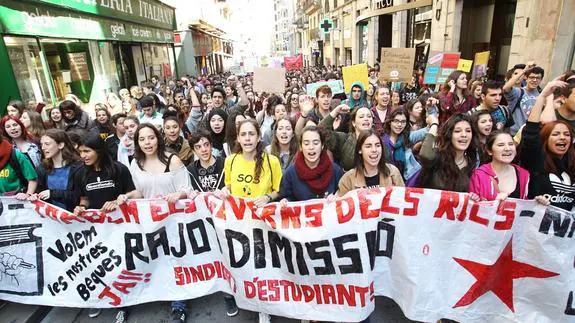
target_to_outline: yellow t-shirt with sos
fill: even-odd
[[[264,152],[263,166],[262,171],[257,181],[254,180],[255,169],[256,161],[246,161],[241,154],[233,154],[227,157],[224,164],[225,176],[225,184],[231,186],[231,194],[238,197],[255,198],[262,196],[266,194],[270,194],[274,191],[279,191],[280,184],[282,176],[282,170],[279,158]]]

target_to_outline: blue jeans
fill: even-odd
[[[180,310],[188,312],[187,311],[187,301],[172,301],[171,304],[171,309],[174,310]]]

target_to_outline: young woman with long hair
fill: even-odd
[[[476,104],[479,105],[482,103],[481,94],[482,93],[483,81],[479,80],[474,80],[471,84],[471,88],[470,92],[473,96],[476,101]]]
[[[405,186],[399,169],[392,164],[386,163],[386,159],[384,153],[384,144],[382,140],[375,131],[371,129],[360,133],[354,152],[355,160],[355,167],[344,174],[339,182],[337,195],[342,196],[353,189],[378,186],[382,187],[399,186]]]
[[[323,198],[336,193],[338,184],[343,174],[341,167],[331,160],[326,152],[325,135],[317,126],[306,126],[300,138],[300,151],[297,152],[293,164],[287,168],[281,182],[280,191],[280,195],[282,202],[289,201],[303,201],[318,198]]]
[[[182,136],[182,132],[180,127],[181,123],[179,119],[173,116],[167,116],[167,118],[165,114],[163,127],[164,135],[164,140],[166,147],[176,153],[184,165],[187,165],[193,158],[193,152],[189,144],[187,139]]]
[[[256,117],[257,121],[261,124],[262,139],[264,143],[264,146],[270,145],[273,134],[273,129],[275,122],[285,115],[287,111],[283,100],[280,96],[272,95],[265,100],[266,108],[260,111]]]
[[[570,211],[575,205],[575,151],[573,145],[573,130],[568,122],[560,120],[550,122],[540,128],[541,113],[548,97],[553,96],[553,92],[559,88],[568,88],[567,83],[555,79],[547,84],[537,99],[531,111],[527,122],[522,132],[521,147],[521,166],[530,172],[529,198],[542,195],[549,199],[551,205]]]
[[[469,179],[473,170],[477,167],[477,135],[470,116],[466,114],[459,113],[454,115],[447,120],[438,131],[437,125],[433,124],[425,138],[419,155],[421,163],[423,167],[418,182],[420,187],[460,192],[467,192],[469,185]]]
[[[285,116],[278,120],[275,125],[274,133],[271,144],[266,147],[266,151],[279,158],[281,164],[284,171],[292,164],[295,156],[299,149],[297,139],[295,136],[295,121],[287,116]]]
[[[28,133],[35,141],[39,141],[41,137],[44,133],[46,129],[45,128],[42,119],[41,115],[35,111],[30,110],[26,110],[21,114],[20,120],[26,128]]]
[[[471,177],[469,187],[469,192],[477,194],[480,200],[503,200],[508,197],[522,199],[527,199],[528,194],[529,172],[521,167],[512,163],[517,154],[515,144],[511,135],[508,133],[500,131],[493,131],[487,138],[485,148],[490,157],[491,161],[474,170]]]
[[[15,148],[29,158],[35,168],[39,167],[41,162],[42,156],[40,149],[34,138],[30,136],[22,122],[18,118],[6,115],[2,120],[0,124],[4,137],[8,139],[12,143]]]
[[[298,92],[294,92],[288,97],[286,97],[286,110],[289,111],[289,116],[295,120],[297,120],[301,114],[299,106],[299,98],[300,94]]]
[[[489,110],[478,110],[472,114],[472,118],[473,126],[476,127],[478,140],[477,139],[479,158],[480,164],[484,163],[489,162],[490,158],[486,148],[487,137],[492,133],[493,128],[493,124],[491,116]]]
[[[190,180],[185,166],[175,153],[167,151],[165,144],[160,132],[154,125],[147,123],[143,123],[138,126],[135,135],[135,157],[132,161],[130,167],[130,172],[136,188],[132,193],[120,195],[118,198],[119,205],[129,198],[143,198],[147,199],[161,197],[172,203],[180,199],[186,198],[189,192]]]
[[[90,119],[90,118],[86,111],[83,111],[79,105],[72,100],[66,100],[59,104],[59,108],[62,114],[64,123],[64,130],[68,132],[73,131],[77,132],[78,134],[82,136],[92,129],[95,125],[94,121]]]
[[[343,168],[344,170],[348,170],[354,167],[354,157],[353,152],[360,132],[371,129],[373,125],[373,117],[369,108],[365,107],[354,108],[349,117],[349,132],[346,133],[334,131],[333,123],[338,114],[343,113],[349,113],[349,107],[342,104],[331,111],[320,123],[329,133],[330,138],[326,143],[328,149],[332,152],[335,159]]]
[[[98,132],[104,141],[110,135],[114,133],[114,129],[112,125],[111,116],[110,112],[104,104],[98,103],[95,105],[96,121],[96,128]]]
[[[45,122],[45,128],[48,129],[62,129],[64,128],[64,124],[62,114],[59,108],[60,107],[53,107],[47,111],[48,116],[48,120],[46,121]]]
[[[23,113],[25,109],[25,106],[23,102],[19,100],[10,100],[8,104],[6,110],[7,115],[12,116],[19,119]]]
[[[444,124],[448,118],[457,113],[465,113],[477,106],[475,98],[468,91],[468,78],[466,73],[458,70],[456,70],[449,75],[443,87],[443,89],[440,95],[440,102],[439,119],[441,124]]]
[[[256,207],[261,207],[279,197],[279,188],[282,176],[282,171],[280,162],[278,158],[266,152],[260,138],[261,135],[259,126],[255,120],[251,119],[246,119],[239,124],[238,129],[238,144],[236,148],[237,152],[226,158],[225,163],[225,186],[222,190],[224,196],[232,195],[254,199]]]
[[[401,107],[401,99],[399,91],[395,90],[393,90],[391,94],[391,109],[392,111],[396,109]]]
[[[79,203],[74,209],[74,215],[79,216],[88,209],[98,209],[103,212],[110,212],[114,210],[118,207],[118,197],[123,194],[133,194],[135,187],[129,169],[124,165],[113,160],[108,151],[107,146],[98,133],[91,132],[82,138],[82,142],[79,148],[81,158],[84,164],[74,175],[74,193]],[[119,309],[116,316],[117,321],[123,322],[127,315],[126,309]],[[93,308],[89,312],[89,317],[96,317],[101,313],[101,309]]]
[[[384,135],[381,137],[385,148],[386,160],[397,167],[402,175],[405,181],[407,181],[422,168],[412,151],[412,147],[423,140],[429,129],[425,127],[415,131],[411,131],[411,127],[408,121],[409,116],[406,110],[402,108],[398,108],[390,113],[384,125]],[[430,126],[432,124],[439,125],[436,116],[429,116],[427,120]]]
[[[135,153],[135,133],[140,123],[138,118],[135,116],[128,116],[124,118],[123,125],[125,133],[118,143],[117,155],[115,159],[121,163],[128,167],[130,165]]]
[[[45,157],[42,162],[42,166],[37,169],[38,179],[37,193],[31,198],[43,200],[72,212],[78,201],[73,190],[73,181],[75,172],[83,165],[73,145],[65,131],[58,129],[48,129],[41,138],[41,147]]]
[[[418,130],[427,126],[426,121],[427,116],[426,111],[424,107],[425,102],[421,102],[421,100],[417,99],[410,99],[405,103],[405,108],[409,115],[408,122],[412,131]]]

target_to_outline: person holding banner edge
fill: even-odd
[[[74,209],[74,214],[78,216],[89,208],[94,209],[99,209],[103,212],[109,212],[115,210],[118,206],[118,197],[122,195],[126,195],[130,196],[134,194],[135,188],[130,172],[126,166],[119,162],[114,161],[108,151],[107,145],[97,132],[90,132],[87,136],[83,138],[80,147],[79,145],[80,156],[84,164],[74,175],[74,193],[80,202]],[[125,308],[120,308],[116,316],[116,322],[121,323],[126,321],[128,313]],[[102,310],[99,308],[90,308],[88,315],[93,318],[99,316]]]

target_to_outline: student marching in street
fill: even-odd
[[[412,132],[420,129],[426,127],[426,123],[427,115],[424,106],[425,103],[420,100],[416,98],[417,99],[412,99],[406,102],[404,107],[408,113],[409,117],[408,121]]]
[[[418,180],[419,187],[461,192],[467,192],[469,185],[469,179],[473,170],[477,167],[477,149],[476,144],[477,136],[472,125],[471,117],[467,114],[458,113],[449,118],[441,127],[438,132],[437,125],[433,124],[425,138],[419,155],[422,167]]]
[[[110,212],[114,210],[118,207],[118,197],[123,194],[133,194],[135,187],[129,169],[124,165],[113,160],[108,151],[107,146],[98,133],[93,132],[82,138],[82,142],[79,148],[80,152],[80,156],[84,164],[74,175],[74,194],[79,199],[79,203],[74,209],[74,213],[77,217],[88,209],[98,209],[104,212]],[[116,323],[122,323],[126,321],[128,313],[126,309],[123,308],[118,310],[116,317]],[[101,313],[102,309],[91,308],[88,314],[92,318],[96,317]]]
[[[534,62],[530,62],[522,68],[516,68],[511,78],[507,81],[503,87],[503,93],[507,101],[510,112],[514,120],[514,124],[511,128],[511,134],[515,135],[526,122],[531,111],[540,92],[539,86],[544,75],[544,70],[540,67],[536,66]],[[527,81],[525,87],[517,86],[515,84],[520,84],[523,79]]]
[[[41,115],[35,111],[31,110],[25,110],[20,118],[20,120],[26,129],[28,133],[33,139],[34,141],[39,142],[46,129],[45,128]]]
[[[76,104],[74,100],[66,100],[59,104],[59,107],[63,117],[64,125],[63,129],[67,132],[76,132],[81,136],[85,136],[91,129],[95,127],[95,123],[89,116],[86,111],[83,111],[80,106]]]
[[[339,182],[337,196],[343,196],[348,192],[357,189],[362,188],[380,186],[378,187],[404,186],[404,182],[399,169],[392,164],[386,163],[386,159],[384,155],[384,144],[382,140],[375,131],[371,129],[360,133],[354,152],[355,160],[355,167],[344,174]]]
[[[264,146],[261,141],[261,133],[257,122],[252,119],[248,119],[241,122],[238,128],[238,141],[239,147],[238,152],[226,158],[224,170],[225,174],[225,186],[221,191],[221,197],[226,198],[230,195],[253,199],[255,207],[261,207],[277,199],[279,195],[279,189],[282,176],[282,172],[281,165],[277,157],[265,152]],[[259,323],[270,323],[270,318],[269,314],[263,313],[259,313]]]
[[[73,190],[75,172],[82,167],[82,163],[68,136],[63,130],[57,129],[49,129],[41,138],[41,146],[45,157],[41,166],[37,169],[38,179],[38,185],[36,189],[37,194],[34,194],[33,199],[37,199],[44,200],[48,202],[71,212],[78,203],[77,198]]]
[[[449,75],[444,85],[443,90],[440,95],[440,103],[439,118],[440,124],[444,124],[451,116],[457,113],[465,113],[477,106],[476,102],[473,96],[468,93],[468,81],[466,73],[458,70],[456,70]]]
[[[110,135],[114,133],[114,128],[111,121],[111,115],[109,111],[105,105],[101,104],[96,104],[95,108],[96,118],[96,128],[103,140],[106,140]]]
[[[521,148],[521,165],[530,173],[529,198],[533,198],[537,196],[542,195],[549,199],[551,205],[570,211],[575,205],[575,153],[573,145],[573,130],[567,121],[556,121],[550,122],[540,127],[541,112],[548,97],[552,97],[555,90],[570,87],[566,82],[556,79],[547,84],[537,99],[529,115],[528,121],[522,131]]]
[[[295,156],[294,163],[288,167],[281,181],[280,192],[280,196],[283,202],[288,201],[303,201],[307,200],[327,197],[334,194],[337,190],[338,184],[343,174],[341,167],[331,160],[326,151],[325,135],[317,126],[309,126],[303,129],[305,130],[300,138],[300,150]]]
[[[37,185],[37,176],[32,163],[25,155],[18,150],[14,148],[12,144],[8,140],[1,136],[0,137],[0,194],[4,196],[13,196],[20,200],[25,200],[32,194],[35,192]]]
[[[366,96],[366,92],[362,83],[358,81],[352,83],[351,90],[348,96],[348,99],[341,103],[347,105],[351,109],[362,107],[368,107]]]
[[[4,137],[10,140],[16,150],[17,150],[24,154],[32,163],[35,168],[40,166],[42,155],[38,145],[28,133],[22,122],[18,119],[7,115],[2,118],[0,125]]]
[[[480,165],[490,161],[490,157],[486,150],[486,144],[487,138],[493,130],[493,124],[491,114],[488,110],[478,110],[472,114],[472,121],[477,130],[477,140],[479,159]]]
[[[411,131],[410,125],[407,120],[408,116],[407,111],[402,108],[398,108],[390,113],[384,125],[384,134],[382,138],[385,150],[386,160],[397,167],[406,182],[422,168],[413,153],[411,148],[417,143],[421,142],[425,137],[429,129],[425,127],[415,131]],[[427,119],[429,125],[438,125],[437,117],[430,115]]]
[[[172,116],[165,116],[164,121],[163,131],[164,133],[164,140],[166,147],[176,153],[184,165],[187,165],[193,158],[193,152],[189,144],[187,139],[182,136],[182,132],[180,127],[181,123],[176,117]]]
[[[48,110],[48,119],[45,123],[45,128],[48,129],[56,128],[57,129],[64,129],[64,124],[62,114],[59,108],[59,107],[56,106]]]
[[[14,118],[20,119],[20,118],[25,110],[25,106],[23,102],[19,100],[10,100],[8,104],[6,110],[6,114],[9,116],[16,117]]]
[[[387,117],[387,113],[391,111],[391,101],[389,88],[384,86],[376,89],[375,95],[375,106],[372,107],[371,110],[373,116],[373,120],[374,128],[376,132],[379,136],[383,136],[383,125]]]
[[[121,138],[125,135],[124,121],[127,115],[123,113],[114,115],[111,119],[112,125],[114,132],[107,137],[105,141],[108,147],[108,149],[113,159],[117,159],[118,146],[119,146]]]
[[[271,144],[266,147],[266,151],[277,157],[280,161],[283,172],[292,164],[299,149],[297,139],[294,132],[295,126],[295,122],[288,116],[284,116],[275,123],[275,128]]]
[[[211,137],[209,133],[205,131],[199,131],[192,134],[189,141],[197,158],[186,167],[190,176],[192,191],[189,195],[189,198],[194,199],[197,194],[204,192],[211,192],[222,189],[225,185],[224,164],[224,158],[220,156],[214,157],[212,151]],[[173,322],[185,322],[185,318],[189,311],[188,304],[184,301],[174,301],[171,306]],[[232,295],[225,294],[224,299],[226,307],[226,315],[230,317],[235,316],[240,312]]]
[[[340,113],[347,114],[350,110],[347,105],[340,105],[334,109],[321,121],[320,126],[324,127],[329,133],[330,139],[326,141],[327,147],[333,154],[335,160],[346,170],[353,168],[354,164],[354,157],[353,152],[360,132],[371,129],[373,125],[373,117],[369,108],[365,107],[355,108],[351,113],[349,117],[350,120],[348,133],[334,131],[333,124],[335,119]]]
[[[320,121],[330,114],[332,98],[333,95],[330,87],[326,85],[321,85],[316,91],[316,96],[314,100],[306,96],[306,98],[300,104],[301,115],[296,124],[296,135],[300,136],[309,119],[317,125],[321,122]]]
[[[477,194],[480,200],[485,200],[489,201],[506,199],[507,197],[521,199],[527,199],[529,176],[529,172],[521,167],[512,163],[516,155],[516,147],[512,137],[509,133],[498,131],[493,131],[487,138],[485,147],[487,152],[491,158],[491,162],[485,164],[474,170],[470,179],[469,188],[469,192]]]
[[[265,109],[259,112],[256,119],[260,125],[262,136],[261,136],[264,146],[268,146],[271,142],[273,135],[273,130],[277,121],[284,117],[287,113],[286,107],[283,100],[280,96],[272,95],[267,98],[266,105]]]
[[[138,118],[134,116],[128,116],[124,118],[123,124],[125,132],[126,133],[122,136],[118,145],[117,156],[116,160],[128,167],[133,159],[135,152],[135,145],[134,140],[135,133],[140,123]]]
[[[472,114],[477,111],[483,110],[487,110],[491,115],[494,130],[506,130],[513,126],[514,122],[513,118],[507,106],[499,105],[502,97],[502,91],[500,86],[495,81],[487,81],[482,87],[482,91],[481,95],[482,103],[478,106],[470,110],[469,113]]]

